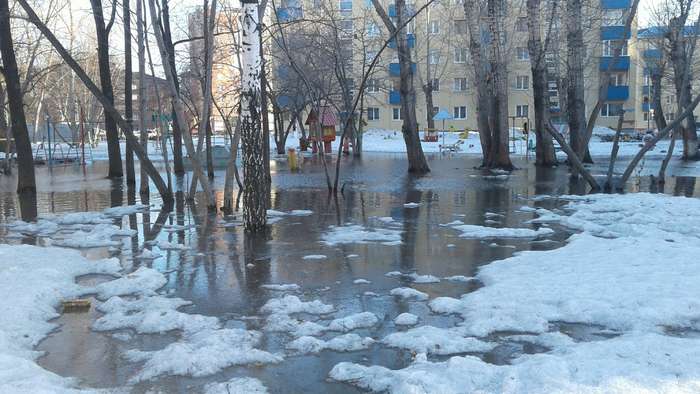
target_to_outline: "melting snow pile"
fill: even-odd
[[[550,235],[554,232],[552,229],[544,227],[535,230],[527,228],[503,228],[464,224],[462,221],[457,220],[443,225],[444,226],[450,227],[461,232],[460,237],[465,238],[474,238],[478,239],[489,238],[533,238]]]
[[[0,245],[0,327],[0,393],[68,391],[76,385],[73,380],[61,377],[39,367],[34,361],[41,353],[32,349],[56,327],[48,321],[58,316],[57,308],[62,300],[74,298],[92,291],[75,283],[76,276],[93,273],[116,274],[121,268],[116,259],[89,261],[74,250],[23,245],[16,246]]]
[[[397,230],[381,228],[370,228],[359,225],[345,225],[343,226],[330,226],[329,231],[323,234],[321,238],[322,243],[329,245],[348,244],[356,243],[361,244],[375,242],[387,245],[397,245],[401,243],[401,231]]]
[[[510,258],[483,266],[476,276],[485,286],[460,298],[439,297],[430,301],[429,306],[436,313],[458,314],[464,320],[453,328],[419,327],[386,336],[381,343],[418,352],[414,362],[402,370],[344,362],[336,365],[330,373],[331,378],[374,391],[425,393],[498,392],[528,393],[533,392],[596,392],[617,393],[640,392],[700,392],[700,340],[696,334],[700,329],[700,258],[700,200],[648,194],[565,197],[571,201],[563,209],[569,215],[538,209],[535,222],[555,222],[584,232],[571,236],[566,245],[556,250],[522,252]],[[432,359],[432,354],[481,352],[498,344],[498,336],[510,331],[523,334],[512,337],[545,346],[549,351],[535,355],[522,354],[506,365],[493,365],[471,355],[457,355],[444,361]],[[601,326],[620,335],[596,340],[576,340],[557,329],[558,321]]]
[[[120,246],[122,242],[117,238],[124,237],[130,237],[136,234],[135,230],[121,228],[116,224],[125,216],[146,210],[147,206],[139,204],[135,205],[115,207],[107,209],[102,212],[77,212],[60,215],[45,215],[39,218],[35,224],[21,221],[16,221],[5,225],[12,234],[32,235],[49,238],[49,243],[56,246],[75,248],[87,248]]]

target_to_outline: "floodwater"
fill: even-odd
[[[380,319],[380,325],[352,332],[377,339],[397,330],[392,321],[399,313],[410,312],[419,316],[422,324],[448,328],[459,320],[455,317],[431,314],[425,302],[403,301],[389,295],[391,289],[407,285],[431,295],[456,297],[480,287],[478,282],[448,282],[418,284],[384,276],[389,271],[415,272],[443,277],[455,275],[473,276],[480,265],[511,256],[516,251],[558,248],[570,233],[554,226],[556,233],[548,241],[462,239],[455,230],[440,225],[456,220],[485,226],[487,212],[503,215],[496,227],[529,227],[525,223],[534,213],[517,211],[536,195],[584,194],[586,187],[582,181],[570,181],[566,166],[541,170],[524,161],[514,163],[520,168],[504,180],[483,178],[486,173],[477,169],[478,157],[429,155],[432,174],[416,179],[405,175],[406,162],[401,155],[367,154],[361,159],[345,158],[342,169],[343,193],[336,202],[328,197],[323,167],[317,158],[307,158],[302,171],[290,174],[284,160],[273,160],[272,209],[283,211],[306,209],[314,211],[310,216],[287,216],[270,226],[268,233],[254,237],[244,234],[236,215],[194,211],[179,198],[173,212],[157,212],[159,201],[155,193],[148,197],[155,210],[124,218],[123,225],[138,229],[138,235],[124,243],[122,250],[92,249],[83,252],[92,259],[116,255],[125,266],[135,269],[142,263],[133,257],[145,241],[156,239],[188,244],[192,250],[171,252],[147,264],[165,274],[169,280],[163,291],[194,303],[181,311],[220,317],[225,326],[261,330],[265,319],[258,311],[267,300],[281,295],[261,288],[265,283],[296,283],[302,287],[301,299],[319,299],[336,307],[336,318],[360,311],[373,311]],[[411,361],[412,353],[376,344],[364,351],[344,353],[323,351],[315,355],[286,355],[284,362],[274,365],[230,367],[215,375],[200,378],[167,377],[130,386],[129,380],[141,367],[120,357],[128,349],[158,349],[177,339],[176,335],[134,335],[128,340],[115,338],[111,333],[90,331],[91,323],[99,316],[94,303],[90,312],[65,314],[55,321],[60,327],[37,347],[46,354],[39,360],[41,366],[58,374],[77,378],[85,387],[106,388],[129,386],[127,391],[139,393],[148,391],[182,393],[199,392],[204,384],[247,375],[260,379],[271,392],[341,393],[358,391],[353,387],[327,380],[328,372],[338,362],[347,361],[401,368]],[[102,210],[108,207],[141,201],[138,193],[132,195],[122,186],[104,178],[106,163],[95,163],[84,170],[78,166],[59,167],[38,169],[37,209],[39,214]],[[392,216],[400,225],[402,244],[398,245],[364,244],[324,245],[318,241],[331,225],[373,223],[376,217]],[[695,178],[669,177],[662,191],[647,177],[633,179],[627,189],[657,191],[690,196],[700,193]],[[496,364],[507,363],[519,354],[543,352],[548,349],[504,340],[495,350],[477,356]],[[20,206],[12,178],[0,177],[0,222],[16,219]],[[600,340],[611,335],[604,327],[581,326],[561,321],[552,327],[578,340]],[[258,348],[284,354],[288,334],[266,332]],[[559,202],[549,199],[534,199],[533,205],[553,209]],[[159,231],[161,224],[182,224],[188,229],[172,232]],[[80,278],[81,283],[94,284],[106,278],[94,276]],[[303,260],[304,255],[325,254],[324,260]],[[370,280],[370,284],[352,284],[358,278]],[[417,208],[403,207],[407,202],[420,202]],[[217,191],[224,174],[217,173]],[[369,290],[377,296],[363,295]]]

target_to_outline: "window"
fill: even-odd
[[[399,107],[393,107],[392,110],[392,119],[395,120],[402,120],[401,108]]]
[[[468,50],[465,48],[454,48],[454,62],[457,63],[465,63],[467,60]]]
[[[428,30],[429,34],[439,34],[439,22],[435,20],[429,22]]]
[[[353,30],[353,21],[351,20],[340,20],[339,23],[339,28],[346,33],[351,33]]]
[[[611,75],[610,73],[608,85],[611,86],[622,86],[626,85],[625,79],[625,74],[621,73],[612,73]]]
[[[650,86],[651,84],[651,82],[650,75],[644,75],[643,80],[643,85],[646,86]]]
[[[432,106],[432,109],[431,116],[435,116],[439,111],[439,107],[434,106],[433,108]]]
[[[342,0],[340,0],[339,3],[339,7],[340,11],[345,11],[343,12],[352,11],[352,1]]]
[[[369,50],[365,52],[365,63],[368,64],[372,62],[376,56],[378,52]]]
[[[467,89],[467,79],[465,78],[454,78],[453,90],[456,91],[466,91]]]
[[[432,79],[432,87],[433,91],[437,92],[440,91],[440,80],[436,78],[434,79]]]
[[[551,92],[558,92],[558,85],[557,81],[553,80],[549,80],[551,81],[548,81],[548,91]]]
[[[458,120],[462,120],[467,118],[466,110],[466,106],[455,106],[453,110],[453,118]]]
[[[525,118],[527,118],[529,115],[529,109],[528,105],[517,105],[516,108],[516,117]]]
[[[526,76],[516,76],[516,89],[519,90],[528,90],[529,88],[529,76],[524,75]]]
[[[528,48],[524,47],[517,47],[516,50],[517,59],[523,61],[529,60],[529,53]]]
[[[602,26],[620,26],[624,25],[624,9],[606,9],[603,14],[602,19]]]
[[[603,40],[603,56],[609,57],[615,55],[614,51],[616,45],[620,45],[620,40]],[[628,56],[628,49],[627,40],[623,41],[620,56]]]
[[[375,107],[368,107],[367,110],[367,119],[370,121],[379,120],[379,108]]]
[[[528,30],[527,18],[525,17],[518,17],[517,21],[516,22],[516,31],[519,32],[527,32]]]
[[[622,104],[611,103],[607,103],[602,106],[601,111],[601,116],[604,117],[614,117],[619,116],[620,112],[623,109]]]
[[[369,37],[376,37],[380,35],[380,31],[379,26],[375,23],[370,21],[366,28],[368,38]]]
[[[643,120],[645,121],[649,121],[649,112],[643,112]]]
[[[454,32],[457,34],[463,34],[467,33],[467,25],[466,20],[455,20],[454,23]]]
[[[433,65],[435,65],[439,64],[440,53],[439,51],[435,49],[431,49],[429,53],[429,63]]]
[[[379,92],[380,88],[379,80],[375,79],[368,79],[367,81],[366,88],[366,92],[371,93],[375,93]]]

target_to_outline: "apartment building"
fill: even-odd
[[[441,110],[449,113],[453,118],[445,121],[445,128],[476,129],[476,96],[467,38],[468,25],[464,15],[463,0],[440,0],[422,10],[407,27],[407,39],[412,55],[419,127],[423,130],[427,125],[427,116]],[[601,90],[601,78],[609,73],[608,81],[602,85],[603,103],[596,125],[616,128],[619,109],[625,108],[624,128],[642,130],[651,125],[648,105],[643,105],[649,96],[646,84],[644,55],[650,54],[641,39],[636,20],[626,35],[624,25],[631,6],[631,0],[589,0],[584,20],[586,109],[588,116],[597,103]],[[388,34],[369,0],[287,0],[278,5],[277,18],[282,23],[302,18],[311,19],[316,17],[335,20],[341,32],[352,74],[348,83],[354,86],[361,80],[363,71],[380,49]],[[515,127],[534,123],[534,111],[529,54],[527,48],[528,31],[525,4],[517,0],[509,2],[505,22],[505,48],[508,59],[509,119]],[[402,120],[400,95],[398,90],[399,66],[395,42],[390,42],[367,81],[364,100],[363,116],[368,128],[400,130]],[[565,122],[566,93],[562,82],[566,75],[566,16],[564,6],[551,21],[547,17],[542,31],[550,31],[552,35],[547,53],[548,89],[551,116],[555,122]],[[389,17],[396,21],[396,8],[392,1],[381,0]],[[433,86],[432,105],[429,109],[423,87],[431,80]],[[620,40],[624,41],[622,56],[613,64],[613,50]],[[408,3],[408,13],[412,14],[423,6],[424,2]],[[442,122],[436,122],[436,128],[442,128]]]

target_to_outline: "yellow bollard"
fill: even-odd
[[[296,150],[293,148],[288,148],[287,150],[289,167],[290,171],[298,171],[299,169]]]

